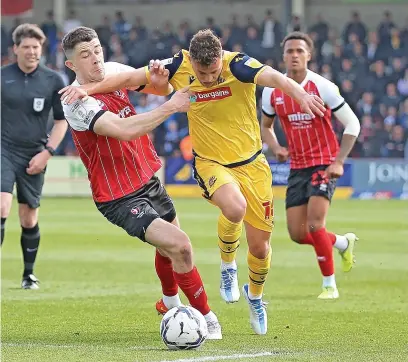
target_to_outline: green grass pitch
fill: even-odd
[[[219,257],[216,236],[217,209],[202,200],[175,200],[182,226],[189,235],[195,248],[195,259],[204,281],[211,305],[222,323],[224,337],[223,341],[207,341],[199,350],[170,352],[164,347],[159,334],[160,317],[155,313],[154,304],[161,294],[153,263],[154,249],[129,236],[103,219],[91,201],[86,199],[43,199],[40,223],[42,239],[35,272],[42,282],[40,291],[25,291],[20,289],[22,266],[16,205],[6,225],[6,238],[2,253],[2,361],[220,361],[224,360],[237,361],[408,361],[408,203],[404,201],[333,201],[327,228],[339,234],[354,230],[360,238],[356,249],[357,263],[355,270],[346,275],[341,272],[339,257],[336,252],[337,279],[341,299],[333,301],[321,301],[316,298],[320,291],[321,279],[313,250],[307,246],[299,246],[289,241],[286,230],[283,201],[276,202],[276,225],[272,239],[273,251],[272,268],[267,281],[264,298],[268,303],[269,332],[266,336],[255,336],[249,326],[247,306],[243,298],[235,305],[227,305],[219,298]],[[240,285],[247,280],[245,239],[238,253]]]

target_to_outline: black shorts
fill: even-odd
[[[286,209],[291,207],[300,206],[308,203],[310,196],[321,196],[331,201],[336,187],[336,179],[327,180],[323,175],[324,170],[329,166],[325,165],[321,165],[319,166],[315,166],[303,169],[291,169],[288,180],[288,185],[286,195]]]
[[[122,228],[130,235],[145,241],[145,233],[150,224],[156,219],[160,218],[168,222],[172,222],[176,217],[176,212],[172,201],[159,179],[154,175],[149,182],[139,190],[121,198],[112,201],[104,202],[95,202],[98,209],[111,223]]]
[[[27,155],[22,155],[8,150],[2,147],[1,152],[1,192],[12,193],[15,183],[16,185],[18,204],[27,204],[30,208],[35,209],[39,207],[44,181],[45,170],[39,174],[33,175],[27,174],[26,170],[32,157]]]

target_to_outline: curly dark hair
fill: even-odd
[[[203,66],[208,66],[212,64],[221,57],[222,53],[222,47],[220,39],[215,35],[211,29],[205,29],[197,32],[193,37],[190,43],[189,51],[191,59]]]
[[[305,33],[296,31],[288,34],[283,40],[281,44],[281,45],[284,49],[284,47],[287,41],[292,40],[303,40],[308,46],[311,53],[312,53],[314,49],[314,45],[312,39]]]

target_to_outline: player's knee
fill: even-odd
[[[19,211],[20,223],[22,227],[27,228],[33,228],[38,222],[38,213],[36,209],[30,209],[28,206],[24,205],[20,205]]]
[[[308,216],[308,221],[307,219],[308,224],[308,228],[309,232],[313,232],[318,230],[324,227],[324,218],[322,218],[318,216],[310,215],[312,216]]]
[[[259,259],[265,259],[268,255],[270,251],[271,248],[269,240],[263,240],[256,243],[252,243],[250,247],[250,253],[255,257]]]
[[[190,241],[187,235],[183,232],[180,232],[180,238],[179,236],[177,241],[172,248],[171,252],[172,258],[177,260],[178,263],[187,264],[191,264],[192,262],[192,246]]]
[[[247,206],[246,200],[242,197],[241,199],[238,199],[223,209],[222,210],[223,215],[229,220],[234,223],[238,223],[242,221],[245,215]]]
[[[9,196],[12,196],[6,193],[2,193],[1,196],[1,218],[6,218],[9,216],[12,202],[12,197]]]

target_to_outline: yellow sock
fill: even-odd
[[[220,250],[221,259],[225,262],[232,262],[235,260],[237,248],[239,247],[239,239],[241,235],[242,231],[242,222],[238,223],[234,223],[230,221],[222,214],[221,214],[218,220],[218,243]]]
[[[262,297],[264,285],[266,279],[270,268],[271,260],[271,247],[269,250],[267,257],[263,259],[259,259],[254,256],[248,251],[247,259],[248,263],[249,273],[249,294],[251,298],[258,298]]]

